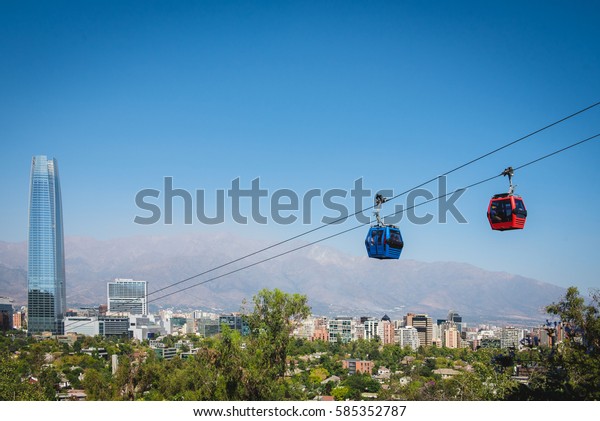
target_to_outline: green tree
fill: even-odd
[[[367,373],[358,373],[347,377],[340,385],[340,386],[349,388],[349,390],[346,397],[355,400],[360,400],[363,392],[375,393],[379,391],[381,386],[379,382],[371,377],[371,375]]]
[[[598,291],[592,291],[590,303],[586,304],[585,299],[579,295],[577,287],[570,287],[561,300],[546,307],[546,311],[559,319],[566,334],[565,340],[555,346],[540,363],[541,368],[532,378],[529,389],[520,389],[518,395],[514,398],[523,399],[582,400],[600,400],[600,389],[597,382],[600,377],[600,295]]]
[[[325,368],[321,367],[314,367],[310,372],[310,374],[308,380],[313,384],[318,386],[322,381],[329,377],[329,373]]]
[[[120,395],[123,400],[133,400],[135,396],[134,377],[134,371],[131,363],[131,359],[127,355],[123,355],[118,358],[117,369],[112,379],[116,392]]]
[[[39,382],[42,389],[47,400],[56,400],[56,394],[59,389],[60,377],[59,372],[53,367],[51,366],[44,369],[41,373],[39,378]]]
[[[40,401],[48,399],[44,392],[43,388],[37,383],[29,383],[26,378],[21,377],[21,369],[17,361],[5,354],[0,353],[0,401],[15,401],[19,400],[36,401]]]
[[[147,356],[137,371],[135,380],[137,387],[141,393],[147,392],[147,394],[142,396],[147,400],[163,400],[167,398],[163,395],[164,390],[164,381],[167,377],[167,373],[165,365],[159,360],[155,352],[149,352]]]
[[[331,390],[331,394],[337,402],[338,401],[343,401],[350,398],[352,392],[350,388],[346,386],[337,386]]]
[[[301,320],[309,316],[310,312],[306,296],[298,294],[291,294],[285,293],[278,289],[272,290],[263,289],[253,297],[254,310],[246,317],[251,331],[251,348],[259,358],[257,367],[266,376],[273,379],[281,378],[285,375],[287,351],[293,330]]]
[[[83,386],[87,395],[87,400],[107,401],[112,399],[113,395],[113,389],[110,381],[109,374],[101,372],[93,368],[91,368],[85,371],[82,383]]]
[[[598,354],[600,350],[600,290],[593,291],[591,295],[591,304],[586,304],[584,298],[579,295],[579,290],[575,287],[570,287],[567,291],[565,297],[557,303],[554,303],[546,307],[546,311],[550,314],[556,316],[561,320],[566,332],[566,342],[571,348],[585,351],[589,353]]]

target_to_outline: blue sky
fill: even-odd
[[[600,100],[599,4],[593,1],[421,2],[412,1],[378,2],[285,2],[187,1],[51,2],[0,1],[0,150],[3,164],[0,168],[0,241],[26,240],[29,167],[32,155],[43,154],[58,158],[62,185],[65,235],[104,239],[134,235],[162,235],[219,230],[274,243],[318,225],[279,225],[274,223],[239,225],[230,219],[217,226],[183,224],[182,206],[176,202],[174,224],[134,225],[134,217],[148,214],[135,206],[135,193],[145,188],[163,190],[163,177],[172,176],[175,188],[206,191],[208,215],[214,208],[215,190],[231,188],[234,178],[246,189],[257,176],[264,190],[292,189],[301,197],[310,189],[351,189],[360,177],[368,190],[392,189],[396,194],[543,126]],[[595,140],[517,172],[514,179],[530,213],[525,231],[491,232],[485,217],[489,196],[507,189],[507,180],[499,179],[467,191],[456,203],[468,223],[438,223],[437,204],[419,207],[418,216],[430,211],[437,219],[426,225],[400,222],[406,245],[402,258],[467,262],[488,269],[515,273],[564,286],[599,287],[596,241],[600,233],[594,211],[600,207],[597,185],[600,143]],[[449,176],[448,189],[455,189],[493,175],[600,132],[600,106]],[[364,228],[328,241],[327,245],[353,255],[363,255]],[[307,242],[357,224],[353,221],[306,237]],[[316,204],[311,210],[313,222],[336,213]],[[261,202],[262,214],[269,214],[269,202]],[[352,198],[337,201],[353,207]],[[437,185],[427,186],[437,196]],[[226,216],[232,214],[226,199]]]

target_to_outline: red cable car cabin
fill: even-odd
[[[490,225],[493,230],[501,230],[499,231],[518,229],[523,229],[525,224],[527,213],[525,206],[521,197],[507,193],[495,194],[490,201],[487,214]]]

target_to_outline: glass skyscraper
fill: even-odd
[[[58,334],[64,334],[64,318],[66,306],[65,263],[61,195],[57,163],[55,159],[49,159],[45,156],[35,156],[32,160],[30,184],[28,250],[28,334],[47,332]]]

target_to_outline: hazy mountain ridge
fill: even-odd
[[[280,253],[302,243],[288,244],[227,266],[171,288],[156,292],[172,284],[260,249],[268,244],[226,234],[189,234],[174,236],[129,237],[103,241],[90,238],[70,237],[65,239],[68,303],[93,304],[106,302],[106,282],[116,277],[148,280],[151,304],[168,307],[214,308],[236,312],[244,299],[249,300],[261,288],[279,288],[285,291],[306,294],[315,314],[336,315],[363,315],[399,317],[407,312],[426,312],[435,318],[444,316],[450,308],[457,310],[466,321],[505,320],[537,323],[545,319],[543,307],[558,299],[564,292],[564,288],[508,273],[490,272],[465,263],[449,262],[426,263],[411,260],[383,261],[347,255],[320,245],[312,246],[169,296],[161,297]],[[26,303],[26,244],[0,242],[0,295],[8,295],[18,303]]]

